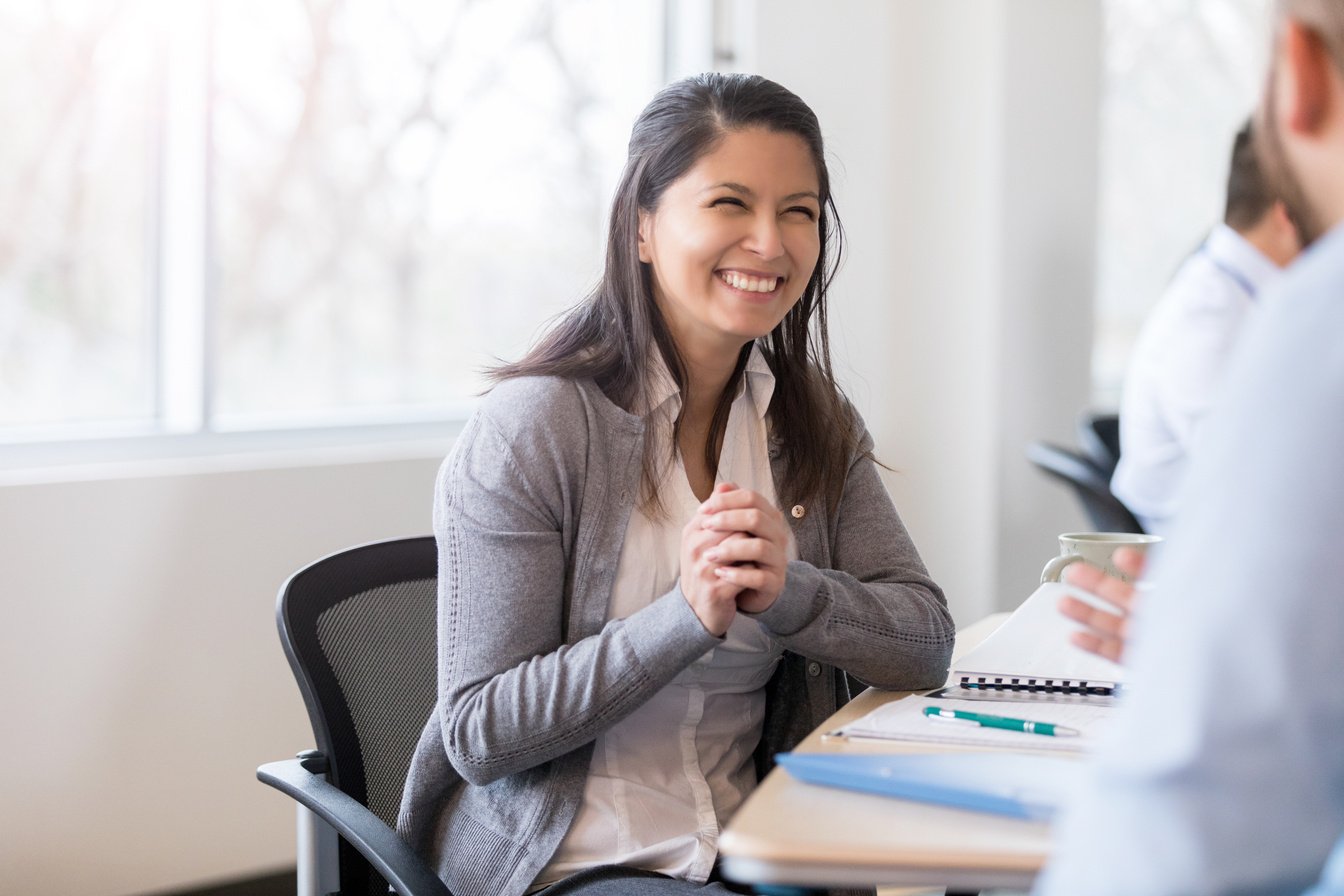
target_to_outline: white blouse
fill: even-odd
[[[597,738],[581,807],[552,860],[535,881],[538,887],[598,864],[617,864],[641,868],[696,882],[707,881],[715,860],[720,829],[756,784],[753,755],[760,738],[765,705],[764,689],[782,654],[782,646],[755,621],[739,613],[720,644],[699,658],[642,706]],[[607,619],[626,618],[671,590],[679,577],[681,530],[699,507],[679,456],[665,468],[658,487],[668,515],[654,520],[635,506],[628,524]],[[740,390],[731,407],[715,482],[731,481],[777,503],[768,455],[766,415],[775,380],[758,348],[753,347]],[[646,425],[664,428],[670,441],[672,424],[680,410],[681,396],[656,351],[656,366],[652,408],[645,413]],[[796,560],[797,550],[791,539],[787,556]]]

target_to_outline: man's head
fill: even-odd
[[[1274,193],[1282,199],[1308,244],[1344,220],[1344,4],[1337,0],[1277,0],[1276,34],[1269,78],[1256,123],[1261,164]]]

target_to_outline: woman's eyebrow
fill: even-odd
[[[720,189],[726,189],[748,196],[755,196],[754,191],[744,185],[734,182],[722,182],[705,187],[701,192],[709,192]]]
[[[720,189],[726,189],[750,197],[755,197],[754,191],[747,186],[734,182],[721,182],[705,188],[700,192],[704,193]],[[820,202],[820,196],[814,191],[807,190],[793,193],[783,197],[781,201],[793,201],[798,199],[807,198]]]

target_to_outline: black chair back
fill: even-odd
[[[1093,461],[1081,454],[1043,441],[1030,443],[1027,450],[1028,459],[1046,474],[1064,483],[1073,489],[1096,531],[1143,533],[1142,526],[1130,511],[1110,491],[1109,474],[1098,467]]]
[[[412,752],[434,704],[436,693],[436,547],[432,535],[377,542],[350,548],[325,557],[296,572],[280,589],[276,616],[283,645],[306,704],[318,748],[328,759],[328,780],[393,827]],[[342,840],[340,851],[341,894],[385,894],[388,886],[359,853]]]
[[[1113,474],[1121,454],[1119,418],[1117,414],[1085,412],[1079,416],[1077,423],[1077,436],[1084,453],[1108,478]]]

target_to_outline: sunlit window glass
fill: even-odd
[[[1269,43],[1269,0],[1106,0],[1100,159],[1100,208],[1097,277],[1097,336],[1093,359],[1094,401],[1098,407],[1116,407],[1129,352],[1144,319],[1185,256],[1195,249],[1222,217],[1232,139],[1258,101]]]
[[[155,412],[154,293],[154,203],[161,94],[159,44],[147,4],[101,0],[8,0],[0,6],[0,231],[0,438],[34,429],[52,432],[74,422],[148,426]]]
[[[630,123],[661,80],[662,4],[613,0],[451,2],[447,0],[232,0],[214,7],[211,163],[213,227],[213,416],[221,429],[451,412],[483,387],[478,370],[498,357],[517,357],[543,321],[579,298],[600,273],[607,203],[624,155]]]

